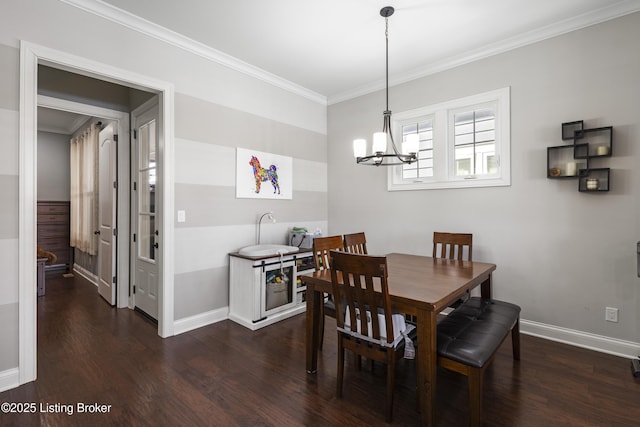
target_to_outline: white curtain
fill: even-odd
[[[70,142],[70,157],[71,175],[70,190],[71,194],[70,207],[70,236],[72,246],[91,255],[97,255],[98,238],[93,232],[98,229],[98,155],[99,129],[96,124],[91,124],[88,128],[78,133]]]

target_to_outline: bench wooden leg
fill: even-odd
[[[482,418],[482,400],[483,378],[484,368],[470,368],[468,374],[469,399],[470,415],[470,427],[480,427]]]
[[[516,360],[520,360],[520,346],[519,323],[519,317],[511,331],[512,339],[512,345],[513,359]]]

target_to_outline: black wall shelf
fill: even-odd
[[[561,130],[562,140],[571,140],[573,144],[547,147],[547,179],[578,179],[578,192],[609,192],[610,176],[610,168],[591,168],[592,159],[612,157],[613,145],[613,127],[609,126],[589,129],[584,129],[584,121],[583,120],[562,123]]]

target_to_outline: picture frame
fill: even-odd
[[[293,185],[293,161],[292,157],[285,156],[248,149],[236,148],[236,198],[267,199],[274,199],[291,200]]]

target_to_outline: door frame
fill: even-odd
[[[174,89],[173,84],[95,61],[21,40],[20,53],[19,186],[19,304],[18,340],[19,384],[36,380],[37,373],[37,336],[36,253],[37,154],[37,66],[41,64],[133,88],[156,92],[159,97],[159,125],[158,170],[159,180],[162,184],[158,196],[158,220],[161,233],[159,237],[159,300],[158,333],[162,338],[174,335],[174,185]]]

